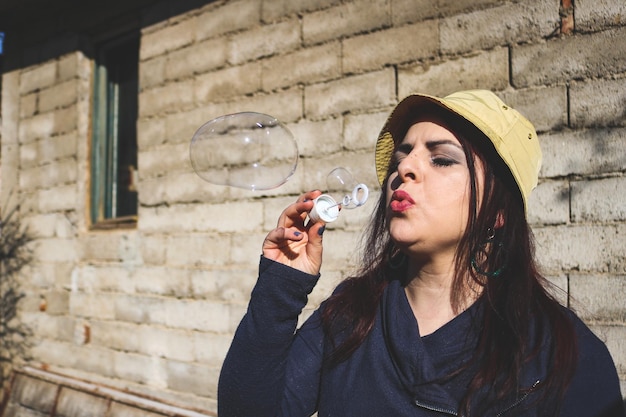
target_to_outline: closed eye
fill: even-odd
[[[433,165],[440,167],[448,167],[456,164],[459,162],[454,159],[446,157],[441,157],[437,156],[439,157],[431,157],[431,161]]]

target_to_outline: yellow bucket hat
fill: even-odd
[[[424,94],[416,94],[408,96],[399,103],[389,116],[377,140],[375,153],[376,171],[379,182],[382,185],[386,177],[390,160],[396,143],[402,141],[409,127],[425,106],[430,104],[457,115],[468,121],[481,131],[492,143],[498,154],[510,170],[519,188],[523,201],[526,214],[527,212],[528,197],[537,184],[542,157],[540,146],[534,126],[520,113],[507,105],[491,91],[483,90],[459,91],[442,98]]]

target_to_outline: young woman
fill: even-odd
[[[616,368],[604,344],[570,311],[557,303],[538,269],[534,258],[532,236],[526,218],[528,196],[537,183],[541,154],[534,126],[490,91],[476,90],[455,93],[444,98],[413,94],[395,107],[381,133],[376,148],[376,169],[383,190],[369,228],[360,274],[340,284],[332,296],[296,331],[297,319],[320,275],[324,224],[307,222],[307,215],[320,191],[306,193],[280,215],[277,228],[268,234],[263,244],[259,276],[246,314],[237,331],[220,376],[218,399],[219,417],[309,416],[317,412],[320,417],[333,416],[624,416]]]

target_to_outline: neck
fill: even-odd
[[[472,296],[465,297],[460,306],[455,306],[452,300],[452,289],[455,276],[454,262],[433,263],[435,262],[422,263],[411,260],[407,272],[407,283],[405,290],[408,300],[419,326],[420,335],[424,336],[437,330],[467,308],[477,298]]]

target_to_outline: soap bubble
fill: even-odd
[[[208,122],[199,128],[193,136],[190,147],[190,158],[193,169],[201,178],[212,184],[228,186],[252,190],[269,190],[284,184],[295,172],[298,160],[298,148],[292,133],[277,119],[265,114],[253,112],[243,112],[221,116]]]
[[[332,170],[327,177],[327,191],[314,200],[314,206],[309,215],[310,219],[315,222],[321,220],[327,223],[335,221],[338,217],[340,209],[353,209],[361,206],[365,204],[369,195],[369,189],[365,184],[357,183],[349,171],[341,166]]]
[[[362,206],[368,200],[369,191],[366,185],[361,183],[357,184],[350,172],[346,169],[342,167],[334,168],[328,175],[327,178],[328,193],[334,196],[335,199],[341,204],[341,208],[350,209]]]

